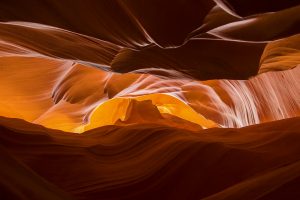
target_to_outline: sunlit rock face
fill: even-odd
[[[198,128],[225,127],[229,128],[240,127],[276,120],[299,116],[300,112],[299,102],[300,94],[300,85],[298,84],[300,73],[300,67],[284,71],[263,73],[247,80],[217,80],[199,81],[168,70],[167,71],[159,70],[165,75],[138,74],[134,73],[126,74],[121,74],[105,71],[88,65],[79,64],[74,61],[27,56],[22,55],[3,55],[0,60],[2,68],[0,83],[3,97],[1,99],[1,115],[13,118],[20,118],[30,122],[43,125],[49,128],[73,132],[81,132],[106,125],[146,123],[161,123],[172,126],[177,126],[174,120],[185,121],[179,123],[193,123],[192,129],[198,126]],[[27,50],[17,49],[23,53]],[[172,74],[172,78],[165,77]]]
[[[225,199],[263,199],[300,199],[300,194],[297,188],[300,184],[299,157],[300,77],[300,3],[296,0],[270,2],[266,0],[185,0],[163,1],[159,0],[73,1],[22,1],[2,0],[0,4],[0,152],[2,156],[0,175],[1,195],[8,199],[210,199],[214,200]]]

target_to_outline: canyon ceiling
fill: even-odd
[[[156,199],[193,200],[199,199],[212,200],[296,200],[300,198],[300,0],[280,0],[271,2],[266,0],[57,0],[0,0],[0,151],[1,155],[0,176],[0,199],[65,199],[103,199],[108,200],[131,199],[152,200]]]

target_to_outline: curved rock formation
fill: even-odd
[[[196,132],[150,124],[141,126],[139,124],[122,127],[114,126],[108,126],[92,130],[80,135],[51,130],[40,126],[30,124],[20,120],[1,118],[1,143],[3,147],[0,151],[6,160],[15,160],[1,166],[0,175],[6,186],[2,189],[8,195],[14,194],[16,198],[35,199],[39,197],[46,199],[54,195],[57,199],[65,194],[43,180],[45,179],[77,198],[84,199],[215,199],[296,199],[300,196],[298,190],[300,172],[299,163],[299,124],[299,117],[238,129],[210,129]],[[30,172],[14,167],[17,161],[33,169],[40,178],[24,179],[21,177],[30,176]],[[11,178],[7,179],[5,172],[15,173],[15,179]],[[17,188],[14,181],[22,178],[23,182],[18,182]],[[35,188],[37,195],[33,195],[32,188]],[[49,192],[42,193],[43,189]]]
[[[263,200],[299,200],[300,168],[299,158],[300,74],[300,5],[298,0],[282,0],[271,2],[264,0],[142,0],[77,0],[34,0],[29,2],[18,0],[1,0],[0,5],[0,173],[0,199],[105,199],[109,200],[116,199],[154,199]]]
[[[35,58],[22,55],[16,56],[4,55],[0,59],[2,70],[0,83],[2,92],[0,115],[8,117],[19,118],[51,128],[74,132],[81,132],[106,125],[114,125],[120,121],[125,124],[142,123],[143,109],[134,109],[140,104],[150,105],[145,112],[149,116],[152,111],[159,118],[168,120],[162,124],[169,124],[170,116],[185,120],[190,123],[196,124],[203,128],[216,127],[240,127],[275,120],[299,116],[300,108],[298,100],[300,96],[298,79],[300,71],[299,67],[284,72],[269,72],[250,79],[246,81],[228,80],[197,81],[187,77],[175,77],[168,79],[164,76],[158,76],[142,74],[120,74],[103,71],[93,67],[75,63],[75,61],[44,58]],[[134,119],[127,120],[137,115],[141,116]],[[148,122],[155,120],[148,117]]]

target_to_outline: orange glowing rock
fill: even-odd
[[[163,199],[181,200],[190,199],[221,200],[267,200],[300,199],[299,187],[300,183],[300,100],[300,9],[299,0],[165,0],[46,0],[40,1],[0,0],[0,199],[51,200],[86,199],[117,200],[157,200]]]
[[[0,59],[2,68],[0,86],[2,91],[0,115],[8,117],[19,118],[54,129],[80,133],[98,127],[117,124],[122,125],[150,123],[164,124],[175,127],[190,123],[190,129],[196,129],[216,127],[241,127],[258,123],[298,116],[300,112],[298,101],[299,93],[293,91],[299,91],[299,86],[296,82],[299,75],[299,67],[289,71],[262,74],[247,81],[232,80],[194,81],[185,77],[179,77],[168,80],[164,77],[139,74],[120,74],[105,71],[69,60],[62,60],[46,58],[24,57],[26,50],[18,49],[21,55],[3,55]]]

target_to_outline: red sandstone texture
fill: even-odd
[[[0,172],[0,199],[20,199],[85,199],[89,200],[104,199],[152,200],[156,199],[193,200],[197,199],[218,200],[300,200],[300,83],[300,0],[281,0],[271,2],[267,0],[67,0],[34,0],[30,1],[12,0],[0,0],[0,151],[1,155]]]

